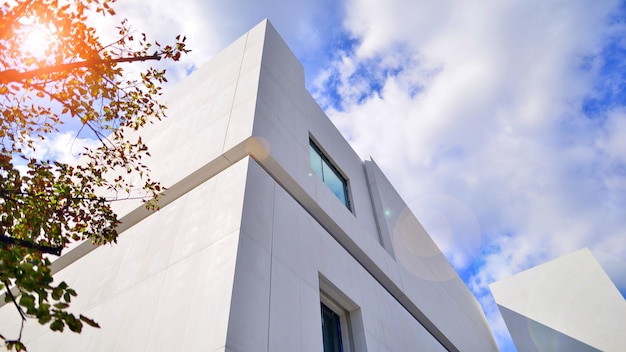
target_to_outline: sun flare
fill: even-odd
[[[28,18],[24,18],[19,22],[22,24],[21,33],[22,42],[21,47],[22,52],[36,60],[44,60],[49,55],[49,51],[55,41],[55,37],[52,25],[41,24],[36,17],[30,17]]]

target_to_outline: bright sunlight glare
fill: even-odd
[[[20,34],[23,39],[21,46],[23,53],[38,61],[46,59],[53,42],[55,41],[53,26],[49,24],[47,25],[40,23],[36,17],[24,17],[19,21],[22,26],[21,29]]]

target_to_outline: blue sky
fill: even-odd
[[[626,3],[612,0],[474,0],[402,0],[200,1],[130,0],[117,2],[117,13],[128,18],[136,29],[162,41],[183,32],[193,52],[170,71],[173,84],[262,20],[268,17],[305,67],[308,89],[359,154],[376,160],[483,306],[502,351],[515,351],[488,289],[490,283],[578,249],[587,246],[619,281],[623,294],[626,288],[626,174]]]

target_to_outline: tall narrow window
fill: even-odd
[[[347,181],[338,170],[322,152],[312,140],[310,140],[310,160],[311,168],[323,181],[344,205],[349,209],[351,209],[348,193]]]
[[[323,352],[344,352],[343,348],[341,327],[340,316],[337,314],[323,303],[321,303],[322,330],[323,334]]]
[[[323,352],[352,352],[361,350],[365,350],[365,342],[363,333],[354,337],[352,329],[356,326],[359,332],[363,332],[363,326],[361,310],[356,304],[325,277],[319,272],[321,317],[322,327]]]

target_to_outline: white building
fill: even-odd
[[[30,351],[336,351],[341,343],[343,351],[496,351],[497,347],[478,302],[373,161],[362,162],[305,89],[304,69],[269,23],[265,20],[167,93],[168,118],[141,133],[151,149],[153,176],[168,187],[161,211],[150,214],[137,203],[121,202],[116,205],[123,221],[118,245],[95,248],[85,243],[68,252],[55,262],[56,278],[67,281],[79,294],[73,308],[98,321],[102,329],[85,328],[81,334],[54,333],[31,322],[25,328],[25,341]],[[19,328],[13,306],[0,307],[0,330],[7,335]]]
[[[588,248],[575,252],[525,271],[490,285],[491,290],[518,350],[526,352],[543,351],[570,351],[574,352],[593,351],[626,351],[626,301]]]

